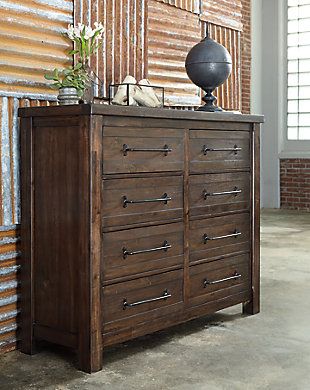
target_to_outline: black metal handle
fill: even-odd
[[[128,257],[126,256],[131,256],[140,254],[153,252],[158,251],[163,251],[167,252],[168,249],[172,248],[172,245],[169,244],[168,241],[165,240],[162,246],[154,248],[141,250],[134,251],[130,251],[126,248],[123,248],[123,258],[125,259]]]
[[[206,241],[218,240],[228,238],[234,237],[236,238],[243,234],[240,231],[236,230],[235,231],[235,232],[231,234],[221,236],[211,237],[210,237],[206,234],[204,234],[204,243],[208,242]]]
[[[234,187],[234,190],[230,191],[219,192],[215,192],[211,193],[206,191],[206,190],[203,191],[203,195],[205,200],[209,197],[214,196],[219,196],[228,195],[232,194],[236,196],[241,193],[242,193],[242,190],[237,187]]]
[[[207,155],[208,152],[212,152],[227,151],[233,151],[236,156],[238,153],[238,151],[242,151],[242,148],[236,145],[235,144],[233,148],[210,148],[205,145],[203,147],[203,154],[206,155]]]
[[[164,193],[161,198],[148,199],[136,200],[130,200],[126,197],[128,196],[123,196],[123,207],[126,208],[128,204],[134,204],[147,203],[160,202],[164,202],[165,204],[169,203],[167,202],[172,200],[172,198],[166,193]]]
[[[164,147],[162,148],[133,148],[129,147],[126,143],[125,145],[124,143],[122,151],[124,156],[127,156],[128,152],[160,152],[164,153],[164,156],[167,156],[169,152],[172,152],[172,147],[171,149],[168,145],[164,145]]]
[[[123,310],[126,310],[126,308],[129,308],[144,304],[162,300],[165,300],[173,296],[171,295],[167,289],[164,291],[162,296],[145,300],[139,301],[132,303],[128,303],[126,298],[124,298],[123,303]]]
[[[210,285],[213,285],[225,282],[227,281],[240,279],[243,276],[240,274],[236,272],[238,271],[236,271],[233,276],[217,280],[213,281],[210,281],[207,279],[204,280],[204,286],[205,288]]]

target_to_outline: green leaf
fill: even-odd
[[[77,50],[71,50],[67,53],[70,55],[74,55],[79,53],[79,51]]]
[[[54,76],[49,74],[45,74],[44,77],[46,80],[54,80]]]

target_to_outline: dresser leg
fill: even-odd
[[[37,343],[33,336],[33,327],[31,326],[26,327],[28,328],[22,326],[21,335],[20,348],[19,348],[21,352],[29,355],[33,355],[37,353],[38,353]]]
[[[252,297],[254,298],[250,301],[243,304],[243,314],[252,315],[258,314],[260,311],[260,306],[259,297]]]
[[[96,347],[92,350],[88,350],[86,351],[82,349],[81,348],[78,352],[78,368],[82,371],[88,373],[94,373],[99,371],[102,370],[103,366],[102,350],[101,347]]]

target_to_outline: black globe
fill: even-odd
[[[224,83],[230,75],[232,68],[232,61],[231,56],[225,47],[207,36],[207,37],[200,42],[191,49],[187,56],[185,65],[187,74],[191,81],[206,92],[206,96],[202,99],[206,102],[206,105],[199,108],[199,110],[208,111],[222,111],[222,109],[214,104],[216,100],[212,93],[213,90]]]

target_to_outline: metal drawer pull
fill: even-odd
[[[163,246],[149,249],[134,251],[129,251],[128,249],[124,248],[123,249],[123,258],[126,259],[128,255],[129,256],[140,254],[164,250],[163,251],[167,252],[168,249],[172,248],[172,245],[169,244],[168,241],[165,240],[163,244]]]
[[[169,293],[167,289],[164,291],[162,296],[145,300],[132,303],[128,303],[126,297],[123,301],[123,310],[126,310],[126,308],[129,308],[144,304],[162,300],[165,300],[173,296]]]
[[[210,285],[213,285],[225,282],[227,281],[240,279],[242,276],[242,275],[236,272],[235,273],[233,276],[218,280],[212,281],[210,281],[207,279],[204,280],[204,286],[205,288]]]
[[[238,151],[242,151],[242,148],[236,145],[235,144],[233,148],[210,148],[205,145],[203,147],[203,151],[204,155],[207,155],[208,152],[212,152],[227,151],[233,151],[236,156],[238,153]]]
[[[204,243],[208,242],[206,241],[217,240],[229,238],[235,237],[236,238],[241,235],[243,234],[237,230],[234,230],[236,231],[232,234],[225,235],[221,236],[214,237],[210,237],[206,234],[204,234]]]
[[[126,208],[128,204],[134,204],[147,203],[160,202],[164,202],[165,204],[169,203],[167,202],[172,200],[172,198],[166,193],[164,193],[161,198],[148,199],[138,200],[127,200],[129,199],[125,196],[123,196],[123,207]]]
[[[125,145],[124,143],[122,151],[124,156],[127,156],[128,152],[160,152],[164,153],[165,156],[167,156],[169,152],[172,152],[172,147],[171,149],[168,145],[164,145],[164,147],[162,148],[133,148],[129,147],[126,143]]]
[[[210,196],[218,196],[234,194],[236,196],[241,193],[242,193],[242,190],[237,187],[234,187],[234,190],[231,191],[217,192],[210,193],[205,190],[203,191],[203,195],[205,200]]]

